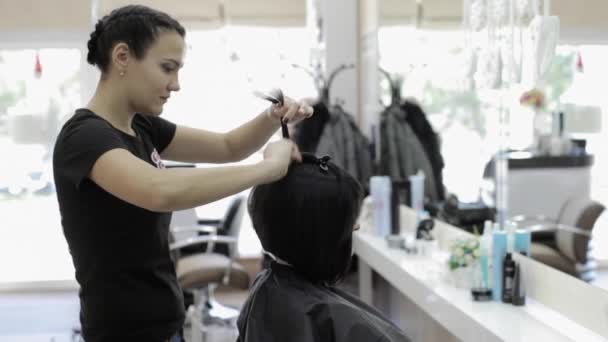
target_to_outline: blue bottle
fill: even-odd
[[[530,254],[531,235],[529,230],[525,229],[517,229],[514,234],[514,252],[523,254],[529,256]]]
[[[507,250],[507,233],[503,230],[495,229],[492,234],[492,262],[493,266],[492,277],[493,281],[492,288],[492,296],[494,301],[502,301],[503,267],[503,261],[505,257]]]

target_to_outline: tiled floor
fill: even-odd
[[[0,342],[76,342],[72,335],[72,328],[77,327],[78,323],[79,304],[76,291],[59,292],[14,294],[0,294]],[[232,292],[220,291],[216,297],[223,304],[240,307],[246,298],[248,291]],[[221,342],[234,341],[236,337],[236,332],[223,329],[214,329],[208,336],[208,342]]]
[[[0,342],[6,342],[67,342],[71,342],[72,328],[78,325],[78,316],[79,306],[76,292],[68,292],[33,293],[21,294],[0,294]]]
[[[72,339],[72,329],[78,326],[79,303],[76,290],[65,291],[14,293],[0,293],[0,342],[76,342],[78,339]],[[234,307],[241,307],[248,295],[248,291],[231,291],[219,289],[216,294],[216,299],[222,304]],[[235,342],[236,332],[223,329],[214,329],[208,336],[208,342]],[[357,293],[357,274],[351,273],[344,281],[340,287],[353,293]],[[244,266],[253,273],[260,264],[259,260],[243,261]],[[189,335],[185,335],[189,342]]]
[[[73,342],[77,341],[69,334],[21,334],[17,335],[0,335],[0,342]]]

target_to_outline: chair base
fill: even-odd
[[[222,304],[218,302],[215,299],[211,298],[207,300],[203,308],[202,314],[203,319],[228,325],[232,325],[233,322],[235,322],[239,315],[240,311],[236,309]]]
[[[195,302],[187,309],[186,324],[190,331],[191,342],[206,342],[210,331],[214,328],[224,329],[236,332],[237,328],[236,325],[237,319],[240,313],[238,309],[227,306],[220,303],[213,297],[214,288],[210,286],[209,288],[193,291]]]

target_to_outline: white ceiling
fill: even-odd
[[[90,23],[90,4],[88,1],[76,0],[58,0],[54,1],[32,0],[0,0],[0,31],[6,31],[54,30],[64,31],[75,30],[84,27],[88,27]]]
[[[230,22],[236,24],[295,25],[305,25],[306,0],[145,0],[134,1],[126,0],[95,0],[99,5],[98,15],[107,14],[111,9],[129,3],[141,3],[168,12],[187,26],[200,26],[219,25],[222,21],[220,13],[220,3],[224,3],[225,13]],[[91,26],[91,0],[0,0],[0,32],[39,31],[87,31]],[[562,29],[562,37],[568,40],[588,40],[590,36],[597,40],[608,42],[608,0],[587,0],[583,1],[565,0],[552,0],[551,13],[560,17]],[[422,0],[423,8],[422,27],[459,27],[463,0]],[[380,16],[379,21],[380,25],[410,24],[414,22],[416,11],[416,0],[377,0]]]
[[[99,11],[100,15],[109,13],[113,9],[128,4],[143,4],[166,12],[173,16],[183,23],[190,26],[200,26],[219,25],[226,19],[235,24],[246,24],[287,25],[297,26],[305,25],[306,5],[305,0],[181,0],[177,1],[159,0],[141,0],[137,1],[127,0],[99,0],[100,5]]]

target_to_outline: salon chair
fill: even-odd
[[[174,212],[172,217],[171,226],[180,228],[173,231],[173,238],[179,240],[195,236],[211,234],[236,237],[238,238],[240,231],[242,217],[243,213],[242,210],[245,199],[243,196],[235,196],[230,203],[225,213],[224,217],[219,219],[203,218],[198,217],[195,210],[183,210]],[[228,244],[216,244],[212,242],[210,243],[203,243],[188,247],[183,248],[179,251],[182,256],[201,252],[211,252],[211,251],[229,256],[231,252]]]
[[[588,282],[594,280],[597,263],[591,255],[591,245],[592,233],[595,223],[606,207],[602,204],[586,197],[573,197],[568,199],[561,209],[556,220],[542,216],[516,216],[510,219],[517,227],[531,230],[532,241],[530,252],[531,258]]]
[[[194,220],[191,225],[181,225],[184,216],[197,217],[193,208],[188,212],[178,212],[175,220],[172,220],[170,249],[175,262],[178,281],[185,292],[193,295],[193,304],[188,306],[186,322],[191,326],[191,341],[202,342],[210,326],[217,326],[229,328],[234,328],[239,313],[238,309],[223,305],[216,300],[214,294],[216,288],[220,285],[242,290],[248,290],[250,282],[249,275],[243,267],[235,259],[237,255],[238,237],[245,208],[245,198],[240,196],[235,198],[229,207],[224,219],[217,221]],[[204,251],[187,255],[181,255],[180,251],[185,248],[199,245],[207,245]],[[224,254],[216,250],[216,246],[226,246]],[[226,235],[219,235],[218,227],[224,228]],[[183,239],[183,234],[195,234]],[[203,224],[210,221],[212,224]],[[202,232],[206,235],[197,235]]]

